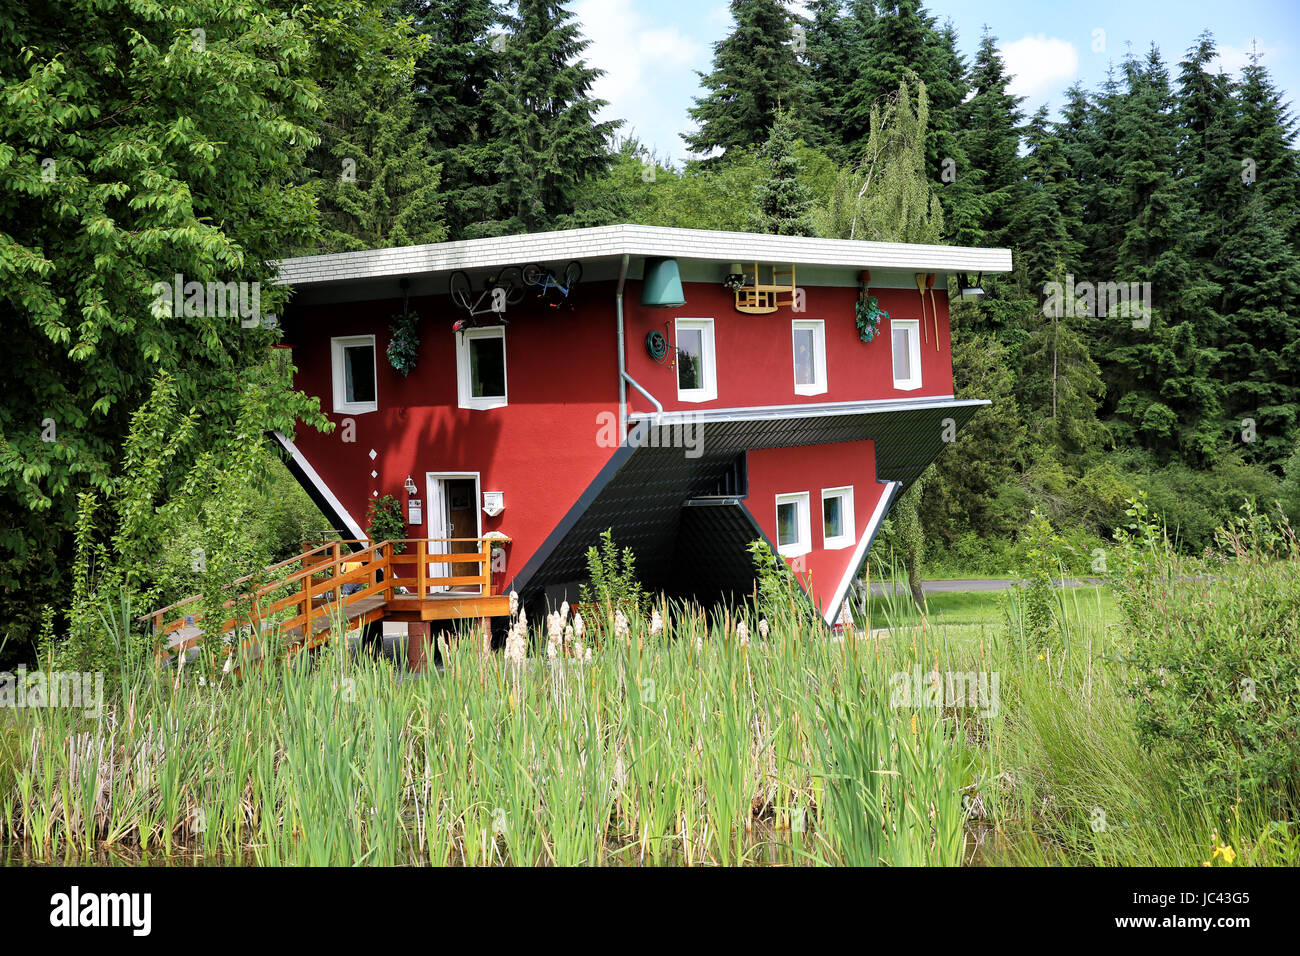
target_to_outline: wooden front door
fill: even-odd
[[[476,477],[429,474],[428,479],[428,503],[427,536],[431,539],[475,539],[479,536],[478,513],[478,481]],[[479,564],[430,562],[428,572],[431,577],[469,577],[479,574]],[[456,541],[450,544],[434,540],[429,547],[431,552],[474,552],[478,550],[475,540]],[[470,586],[457,586],[456,590],[475,590]]]

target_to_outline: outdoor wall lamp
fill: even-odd
[[[959,295],[964,300],[977,303],[982,300],[985,294],[982,288],[982,273],[978,274],[974,282],[970,281],[968,274],[958,273]]]
[[[404,489],[409,496],[412,496],[416,494],[418,490],[411,476],[408,475],[404,484]]]
[[[686,305],[677,260],[670,258],[650,258],[645,261],[641,301],[642,306],[658,308],[674,308]]]

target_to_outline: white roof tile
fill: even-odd
[[[659,256],[705,259],[723,262],[772,262],[904,271],[1005,273],[1012,270],[1012,257],[1009,249],[891,243],[770,235],[621,224],[617,225],[285,259],[280,262],[280,284],[305,285],[354,279],[443,272],[628,254],[636,257]]]

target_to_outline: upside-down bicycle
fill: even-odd
[[[571,261],[565,266],[562,274],[558,277],[550,270],[535,264],[527,265],[523,270],[522,277],[525,284],[538,289],[538,298],[549,299],[552,289],[559,294],[560,299],[548,302],[552,307],[556,307],[571,296],[581,279],[582,273],[581,262]]]
[[[482,292],[475,299],[472,283],[466,272],[456,271],[449,277],[449,292],[454,303],[469,314],[471,321],[478,316],[491,313],[499,316],[501,322],[505,323],[504,313],[507,306],[516,305],[523,300],[525,289],[523,274],[518,267],[511,266],[494,275],[488,275]]]

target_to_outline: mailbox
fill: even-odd
[[[408,500],[408,523],[414,525],[418,525],[422,523],[422,500],[412,498]]]
[[[500,514],[504,509],[504,493],[500,491],[485,491],[483,494],[483,510],[489,517],[494,517]]]

